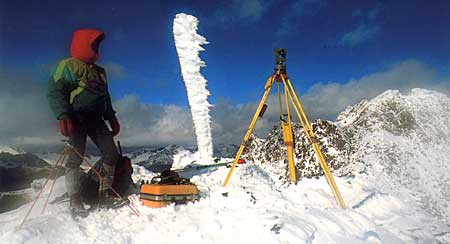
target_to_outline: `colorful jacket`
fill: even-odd
[[[52,73],[49,80],[47,97],[51,108],[58,120],[69,117],[74,113],[78,112],[101,116],[108,121],[115,113],[112,107],[111,99],[108,88],[105,70],[101,67],[95,64],[99,52],[92,49],[94,43],[98,44],[103,38],[103,33],[95,30],[84,30],[75,31],[71,47],[71,57],[60,61],[56,68]]]

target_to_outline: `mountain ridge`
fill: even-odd
[[[411,198],[416,198],[418,204],[432,215],[440,219],[445,218],[450,219],[450,176],[446,173],[450,171],[450,100],[448,96],[439,92],[422,89],[413,89],[405,94],[396,90],[388,90],[371,100],[363,100],[340,113],[335,122],[329,121],[317,120],[312,123],[313,130],[318,138],[319,145],[330,168],[334,175],[350,177],[359,174],[371,175],[373,182],[393,194],[404,194]],[[288,183],[286,156],[280,126],[275,126],[266,138],[261,139],[252,134],[243,157],[254,161],[267,171],[272,178],[282,184]],[[293,128],[295,140],[295,161],[300,178],[318,177],[323,174],[312,149],[301,127],[294,123]]]

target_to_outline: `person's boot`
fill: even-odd
[[[118,196],[110,189],[107,189],[100,192],[99,208],[108,209],[113,209],[121,207],[129,203],[128,200],[129,199],[123,199]]]
[[[115,194],[109,187],[112,187],[114,179],[115,167],[108,164],[104,164],[102,165],[103,175],[103,179],[100,183],[100,192],[98,208],[117,208],[122,206],[128,203],[126,200],[124,200]]]
[[[75,194],[71,196],[70,197],[70,205],[69,207],[71,215],[75,218],[79,217],[84,218],[88,216],[89,215],[89,211],[86,209],[84,207],[80,194]]]

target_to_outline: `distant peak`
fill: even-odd
[[[13,155],[22,154],[22,152],[20,152],[8,146],[4,146],[0,145],[0,153],[8,153]]]
[[[431,136],[442,137],[443,135],[450,134],[450,124],[447,118],[450,118],[450,98],[445,94],[435,91],[420,88],[416,88],[402,94],[399,90],[388,90],[369,101],[364,100],[354,106],[350,106],[337,117],[337,124],[342,127],[355,128],[364,128],[368,131],[378,131],[383,130],[391,133],[395,135],[408,135],[414,132],[426,137]]]

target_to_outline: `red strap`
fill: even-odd
[[[67,137],[68,136],[67,131],[67,125],[65,120],[59,120],[60,131],[62,135]]]

